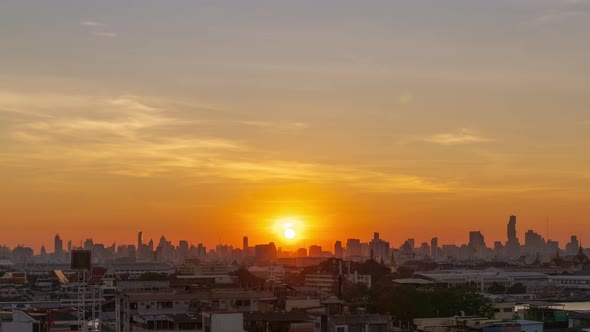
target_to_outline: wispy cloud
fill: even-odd
[[[108,32],[93,32],[93,35],[100,37],[110,38],[114,38],[118,36],[116,33]]]
[[[106,26],[106,24],[94,21],[83,21],[79,23],[84,26],[95,27],[102,27]]]
[[[279,122],[259,121],[238,121],[237,123],[248,126],[259,127],[263,128],[286,129],[305,129],[309,127],[309,125],[305,123],[301,122]]]
[[[537,16],[532,19],[529,25],[533,27],[543,26],[545,25],[554,24],[565,21],[575,18],[580,17],[584,17],[589,16],[587,12],[580,10],[569,10],[565,11],[553,10],[555,11],[550,11]]]
[[[95,21],[83,21],[79,24],[86,27],[89,27],[90,30],[91,29],[90,33],[95,36],[99,37],[108,38],[114,38],[118,36],[117,33],[110,31],[105,31],[107,27],[107,25],[103,23]]]
[[[4,108],[11,108],[10,117],[21,116],[21,121],[0,124],[0,139],[6,142],[0,153],[0,166],[24,170],[33,165],[44,165],[70,175],[78,172],[98,174],[113,174],[130,177],[154,177],[174,175],[190,182],[239,181],[250,183],[281,181],[293,181],[310,184],[347,186],[358,190],[372,192],[448,192],[454,190],[451,185],[415,175],[376,170],[358,165],[333,164],[277,159],[275,153],[264,151],[255,146],[245,144],[232,135],[232,124],[273,128],[306,128],[304,124],[296,122],[246,121],[227,119],[225,123],[218,121],[207,122],[193,116],[193,112],[182,113],[174,110],[173,102],[168,104],[159,98],[156,103],[147,98],[130,95],[108,98],[78,95],[34,94],[4,93],[0,91],[0,117]],[[215,136],[202,134],[204,124],[221,126]]]
[[[423,140],[427,142],[443,145],[454,145],[476,143],[489,142],[494,140],[480,135],[479,135],[473,131],[465,128],[463,128],[455,132],[435,134],[425,138]]]

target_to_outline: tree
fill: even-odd
[[[361,307],[366,308],[371,294],[370,290],[365,284],[361,283],[357,283],[353,284],[345,284],[345,286],[342,295],[342,300],[348,303],[350,306],[351,311],[355,311],[356,309]]]
[[[507,293],[510,294],[522,294],[526,293],[526,287],[521,283],[515,283],[515,284],[508,288]]]
[[[441,317],[459,315],[463,313],[467,315],[475,315],[485,317],[492,317],[494,313],[492,305],[490,301],[472,289],[467,287],[462,287],[446,288],[442,287],[418,288],[409,285],[395,286],[382,284],[380,287],[375,287],[372,292],[371,302],[373,310],[380,313],[390,313],[395,319],[402,320],[410,320],[421,317]]]
[[[497,283],[494,283],[493,285],[489,287],[488,292],[494,294],[503,294],[507,291],[505,286]]]

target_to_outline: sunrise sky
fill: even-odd
[[[469,230],[482,230],[490,247],[495,239],[505,241],[509,214],[518,215],[518,237],[532,227],[544,236],[549,217],[549,238],[559,240],[562,247],[572,233],[590,245],[590,88],[590,1],[577,0],[285,1],[25,1],[0,1],[0,244],[51,248],[54,233],[77,243],[88,236],[105,243],[134,242],[137,230],[156,241],[163,233],[174,242],[183,239],[212,246],[219,242],[241,245],[241,237],[248,234],[251,244],[272,241],[288,249],[315,243],[331,249],[335,240],[354,238],[369,239],[376,230],[395,247],[411,236],[419,243],[437,235],[443,243],[466,243]],[[287,241],[276,234],[276,219],[295,216],[300,222],[297,239]]]

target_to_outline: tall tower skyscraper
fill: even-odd
[[[63,242],[58,234],[55,235],[54,244],[54,251],[55,253],[59,253],[63,252]]]
[[[518,240],[516,234],[516,217],[517,216],[511,215],[509,221],[507,225],[507,242],[518,242]]]
[[[248,238],[249,237],[245,236],[243,238],[243,250],[246,251],[248,250],[249,243]]]
[[[340,241],[336,241],[335,243],[334,250],[334,254],[336,258],[342,259],[343,257],[343,251],[342,242]]]
[[[516,258],[520,256],[520,244],[516,234],[516,216],[511,215],[508,222],[507,227],[507,240],[505,248],[506,248],[506,255],[510,258]]]
[[[439,238],[435,237],[431,239],[431,257],[434,258],[438,257],[438,239]]]
[[[143,234],[140,230],[140,232],[138,232],[137,239],[137,248],[138,250],[142,247],[143,243]]]

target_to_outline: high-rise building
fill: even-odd
[[[541,235],[537,233],[532,230],[528,230],[525,234],[525,240],[524,249],[525,253],[529,256],[534,257],[539,253],[543,253],[545,250],[545,244],[546,246],[545,240]]]
[[[322,247],[318,245],[311,245],[308,252],[310,257],[321,257],[322,255]]]
[[[180,240],[177,252],[178,259],[183,260],[188,256],[189,248],[189,246],[188,241],[184,240]]]
[[[138,232],[137,237],[137,249],[140,250],[141,250],[143,243],[143,234],[140,230],[140,232]]]
[[[243,249],[245,253],[248,249],[249,244],[248,242],[248,238],[249,237],[245,236],[243,238]]]
[[[359,239],[348,239],[346,245],[346,249],[347,257],[361,257],[362,255],[362,250],[361,243]]]
[[[305,248],[299,248],[297,251],[297,257],[307,257],[307,249]]]
[[[580,245],[576,235],[572,235],[571,238],[570,242],[566,244],[566,254],[569,255],[574,255],[578,252]]]
[[[520,256],[520,244],[518,238],[516,234],[516,216],[511,215],[508,222],[507,227],[507,240],[505,248],[505,252],[508,258],[516,258]]]
[[[469,232],[469,242],[468,246],[472,251],[473,256],[477,257],[481,257],[480,258],[485,256],[486,247],[484,238],[483,234],[479,231],[473,231]]]
[[[438,244],[438,239],[439,238],[435,237],[431,239],[431,247],[430,245],[431,251],[430,256],[433,258],[437,258],[438,256],[438,249],[439,251]]]
[[[512,241],[518,242],[517,236],[516,233],[516,216],[512,215],[511,215],[509,219],[509,221],[507,225],[507,242],[511,242]]]
[[[343,257],[343,250],[341,241],[337,241],[335,242],[334,251],[334,256],[337,258],[342,259]]]
[[[58,234],[55,235],[54,244],[54,251],[55,253],[59,253],[63,252],[63,242]]]
[[[390,246],[389,242],[384,241],[380,239],[378,232],[374,232],[374,238],[370,241],[369,245],[370,249],[370,255],[371,259],[378,261],[384,261],[388,259],[390,255],[389,250],[390,250]]]
[[[277,256],[277,250],[275,244],[271,242],[267,244],[260,244],[255,246],[255,256],[257,261],[263,263],[268,263],[275,260]]]
[[[88,250],[92,250],[94,247],[93,239],[89,238],[85,240],[83,245],[83,249]]]

